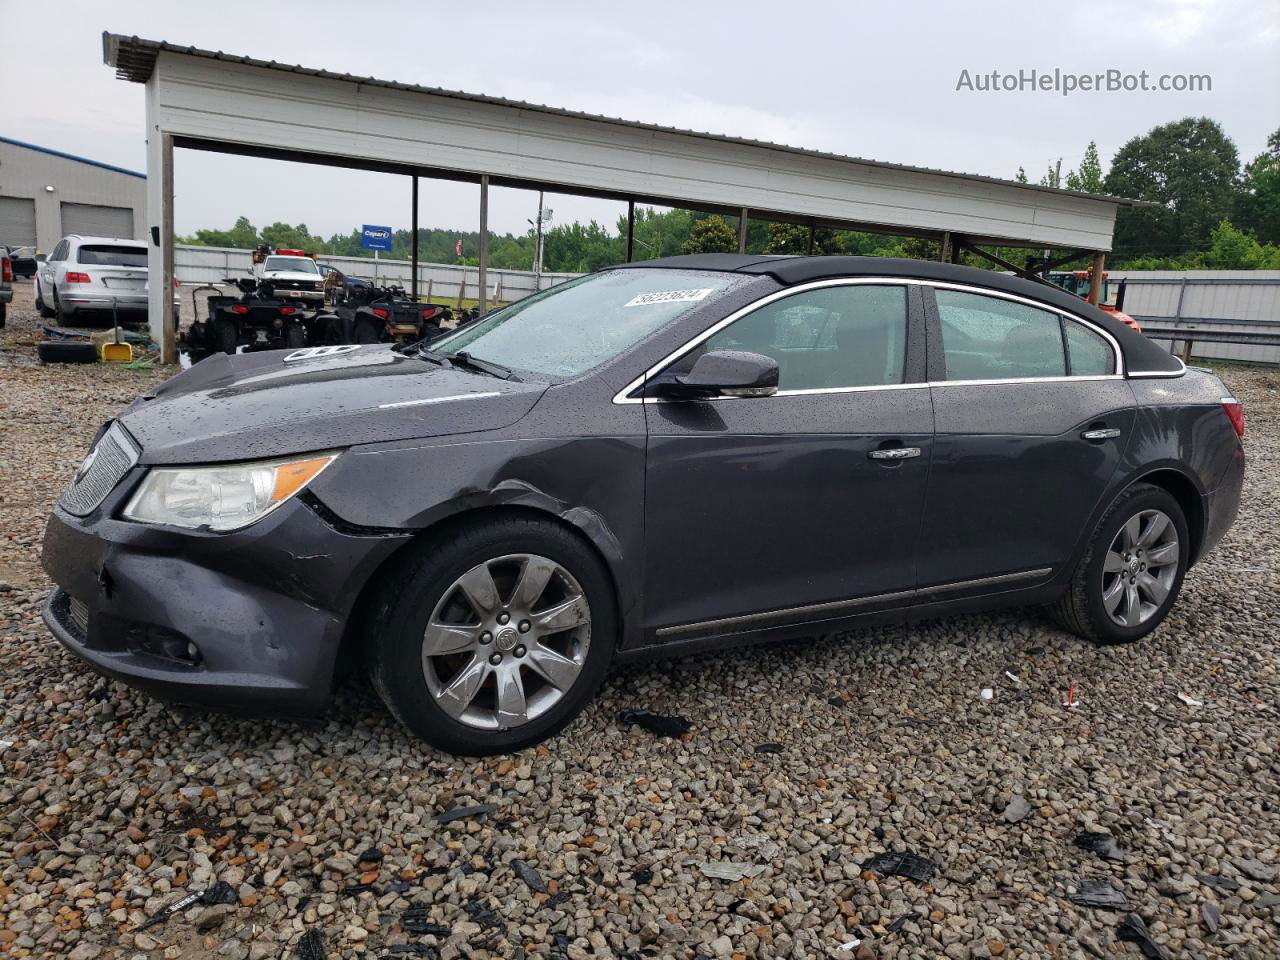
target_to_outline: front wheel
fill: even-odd
[[[610,580],[594,551],[571,532],[551,522],[520,518],[480,524],[442,543],[425,544],[405,560],[401,574],[386,585],[376,608],[368,649],[370,673],[375,687],[393,714],[415,734],[440,749],[464,755],[486,755],[511,751],[539,742],[566,726],[594,695],[613,657],[617,624],[616,604]]]
[[[1077,566],[1067,593],[1050,610],[1061,626],[1085,638],[1104,644],[1135,642],[1153,631],[1167,616],[1180,591],[1189,558],[1190,538],[1184,513],[1174,496],[1159,487],[1138,483],[1126,490],[1106,513],[1095,530],[1086,553]]]

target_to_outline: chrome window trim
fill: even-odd
[[[686,342],[630,381],[613,396],[611,403],[621,405],[681,402],[662,398],[629,396],[649,379],[721,330],[758,309],[795,294],[828,287],[864,285],[893,286],[926,286],[938,289],[947,289],[1013,301],[1060,316],[1080,324],[1104,338],[1113,350],[1113,374],[1100,375],[955,381],[925,381],[857,387],[819,388],[799,390],[779,390],[773,397],[831,394],[909,389],[939,386],[965,386],[1126,379],[1123,350],[1112,334],[1091,321],[1069,311],[1021,296],[974,285],[933,280],[875,275],[877,276],[828,278],[787,287],[745,305]],[[1130,376],[1180,376],[1180,373],[1129,373]],[[741,398],[715,397],[700,402],[718,402]]]
[[[1129,371],[1129,378],[1175,378],[1183,376],[1189,367],[1175,354],[1170,354],[1178,363],[1180,368],[1176,371]]]

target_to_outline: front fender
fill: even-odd
[[[534,510],[573,526],[596,548],[615,583],[624,624],[623,649],[637,643],[643,547],[644,436],[618,437],[445,440],[423,444],[355,448],[317,478],[310,491],[340,520],[357,527],[418,532],[427,535],[445,521],[501,507]]]

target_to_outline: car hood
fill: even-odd
[[[218,462],[257,459],[361,444],[494,430],[513,424],[531,410],[547,384],[506,381],[467,369],[444,366],[395,352],[389,345],[371,345],[325,354],[325,350],[271,351],[234,355],[214,354],[137,399],[120,417],[120,422],[141,445],[144,464]]]

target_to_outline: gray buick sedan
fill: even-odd
[[[50,517],[42,560],[55,584],[44,619],[60,642],[97,669],[165,699],[222,710],[301,713],[323,710],[338,672],[363,666],[394,715],[436,747],[469,755],[509,751],[554,735],[584,707],[615,660],[726,647],[750,639],[810,636],[842,628],[1002,606],[1044,605],[1064,627],[1099,644],[1138,641],[1166,617],[1189,569],[1217,543],[1237,515],[1244,468],[1242,409],[1213,374],[1190,368],[1108,314],[1048,285],[948,264],[873,258],[700,255],[605,269],[512,304],[462,329],[411,347],[341,346],[207,358],[133,403],[102,430]]]

